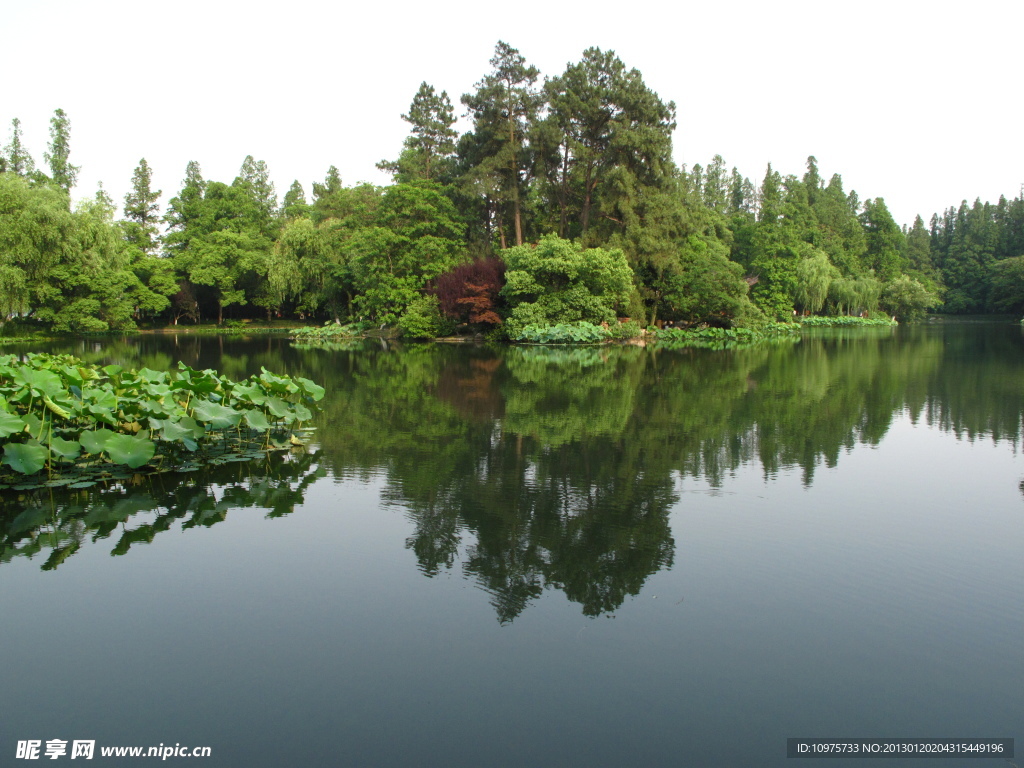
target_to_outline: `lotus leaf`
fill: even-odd
[[[22,382],[36,392],[51,396],[63,391],[63,385],[59,376],[52,371],[29,368],[21,368],[15,373],[14,380]]]
[[[321,386],[306,378],[300,377],[295,377],[295,380],[300,386],[305,393],[312,397],[314,401],[320,401],[324,396],[326,389]]]
[[[107,440],[105,449],[110,458],[114,463],[126,465],[134,469],[146,464],[154,455],[156,447],[152,440],[131,435],[115,434]]]
[[[83,432],[80,437],[80,442],[85,451],[91,454],[99,454],[106,449],[107,442],[117,433],[105,428],[96,430]]]
[[[260,431],[266,431],[271,429],[271,425],[268,421],[266,417],[262,412],[255,410],[245,411],[244,417],[247,424],[250,428]]]
[[[0,411],[0,438],[6,438],[13,434],[24,431],[26,424],[22,418],[10,413],[6,411]]]
[[[81,445],[78,441],[68,440],[58,437],[51,437],[49,446],[51,453],[55,454],[64,459],[75,459],[81,454]]]
[[[24,444],[8,444],[4,446],[4,457],[2,463],[9,466],[18,473],[27,475],[39,472],[45,465],[47,457],[47,450],[39,444],[26,443]]]
[[[208,423],[215,429],[222,429],[237,426],[242,416],[241,412],[236,411],[228,407],[213,403],[201,402],[193,409],[193,415],[197,420]]]

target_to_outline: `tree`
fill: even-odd
[[[400,117],[412,125],[412,135],[405,140],[402,154],[398,161],[380,161],[377,167],[395,174],[396,181],[407,182],[422,180],[437,180],[445,178],[450,171],[457,133],[453,127],[455,123],[454,111],[447,93],[443,91],[438,96],[432,86],[423,81],[413,100],[408,113]]]
[[[284,219],[289,220],[307,216],[309,213],[310,207],[307,202],[304,190],[298,180],[294,180],[292,184],[284,196],[281,207],[281,214]]]
[[[544,101],[534,85],[539,75],[537,68],[526,64],[525,58],[518,51],[502,41],[498,41],[494,55],[490,61],[493,71],[476,84],[476,93],[463,95],[462,100],[474,121],[474,131],[487,147],[482,165],[494,171],[500,179],[500,190],[505,202],[511,206],[516,245],[523,244],[522,202],[523,186],[531,164],[526,152],[526,136]]]
[[[68,209],[66,197],[51,187],[44,185],[30,185],[26,179],[11,173],[0,174],[0,311],[4,318],[17,314],[29,314],[44,303],[55,290],[51,284],[52,271],[74,250],[75,220]]]
[[[831,262],[845,275],[859,274],[863,271],[862,258],[867,248],[864,230],[843,188],[842,179],[839,174],[833,174],[828,185],[818,192],[812,205],[817,224],[813,239],[813,244],[827,253]]]
[[[492,325],[499,325],[503,322],[497,312],[500,292],[504,284],[505,263],[496,256],[459,265],[453,269],[438,276],[428,288],[429,292],[438,297],[440,311],[447,317],[461,323]]]
[[[418,182],[414,184],[399,184],[385,189],[373,225],[353,228],[343,245],[354,285],[359,294],[354,300],[356,311],[381,323],[394,323],[407,311],[429,281],[452,268],[466,257],[461,227],[453,204],[433,182]]]
[[[906,260],[909,269],[933,281],[938,278],[938,274],[932,261],[931,254],[930,236],[924,225],[923,218],[919,214],[915,219],[913,225],[906,235]]]
[[[833,279],[839,278],[839,272],[830,262],[828,256],[824,251],[806,246],[802,258],[797,262],[794,288],[792,297],[797,309],[814,314],[818,313],[824,306],[829,294],[829,288]]]
[[[728,249],[723,245],[701,237],[691,236],[681,249],[678,271],[674,270],[664,278],[665,285],[659,316],[668,320],[681,320],[691,324],[700,323],[729,326],[756,313],[748,297],[749,287],[742,275],[742,267],[727,258]]]
[[[989,298],[990,309],[1000,312],[1011,312],[1017,314],[1024,312],[1024,255],[997,261],[992,266],[991,289]]]
[[[269,172],[265,161],[257,161],[249,154],[244,160],[239,173],[232,185],[244,191],[251,203],[250,219],[259,229],[261,235],[265,237],[273,237],[276,232],[277,223],[275,217],[277,206],[277,198],[273,182],[269,178]]]
[[[267,263],[271,242],[263,233],[266,211],[258,202],[247,184],[237,180],[231,186],[216,181],[206,185],[204,196],[196,207],[196,217],[187,246],[175,256],[179,269],[194,285],[207,287],[216,307],[218,324],[223,323],[223,308],[232,305],[245,305],[257,298],[261,282],[267,271]]]
[[[876,276],[884,282],[893,280],[902,270],[904,263],[902,254],[905,249],[905,243],[902,231],[894,221],[882,198],[866,199],[861,217],[867,241],[867,250],[863,260],[864,264],[875,271]]]
[[[922,319],[928,309],[940,303],[936,294],[929,291],[917,280],[906,275],[900,275],[886,285],[882,293],[881,300],[882,306],[899,321],[913,321]]]
[[[71,189],[76,183],[79,167],[70,164],[69,160],[70,150],[70,121],[65,112],[58,107],[50,121],[50,135],[51,139],[48,146],[48,152],[44,153],[44,158],[50,168],[52,181],[59,187],[69,194]]]
[[[202,232],[203,201],[207,184],[202,175],[199,163],[191,160],[187,165],[185,178],[178,196],[170,200],[164,219],[168,226],[168,232],[165,239],[165,245],[171,253],[180,253],[187,250],[193,238]]]
[[[35,170],[34,160],[22,144],[22,134],[20,120],[13,117],[12,124],[11,139],[4,151],[5,170],[26,178],[32,176]]]
[[[126,218],[125,239],[143,254],[151,256],[156,255],[160,242],[157,224],[160,219],[158,199],[162,193],[160,190],[151,191],[152,173],[145,158],[142,158],[133,174],[131,191],[125,195],[124,214]]]
[[[582,320],[597,323],[615,321],[617,309],[627,301],[633,282],[633,273],[622,251],[597,248],[585,249],[579,244],[561,239],[554,235],[545,235],[536,246],[519,246],[506,250],[503,255],[506,264],[505,283],[502,293],[512,309],[505,325],[509,338],[515,338],[527,325],[551,325]]]

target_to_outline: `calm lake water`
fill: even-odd
[[[797,342],[727,352],[626,348],[490,348],[361,344],[335,349],[298,349],[279,338],[143,337],[51,345],[94,361],[164,369],[179,360],[238,378],[267,369],[310,377],[328,388],[314,446],[306,452],[189,475],[134,479],[122,488],[4,496],[0,505],[0,765],[14,765],[17,740],[87,739],[101,746],[209,745],[213,766],[784,766],[787,737],[1016,737],[1024,750],[1024,495],[1024,336],[1015,324],[952,324],[811,334]],[[930,766],[1006,765],[1002,760],[928,760]]]

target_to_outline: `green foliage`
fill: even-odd
[[[528,325],[519,330],[513,340],[542,344],[588,344],[602,342],[612,337],[611,330],[585,321],[577,321],[544,326],[536,325]]]
[[[694,347],[712,349],[728,349],[746,347],[781,340],[793,340],[799,329],[798,325],[790,323],[766,322],[755,328],[740,327],[736,328],[726,328],[706,327],[691,329],[669,328],[653,331],[653,339],[663,346],[670,348]]]
[[[887,318],[865,318],[854,316],[844,316],[813,316],[797,318],[801,327],[859,327],[882,326],[892,326],[898,324]]]
[[[692,235],[681,250],[678,270],[670,269],[662,278],[663,290],[659,306],[659,315],[662,319],[692,323],[713,323],[719,325],[731,325],[749,317],[756,312],[748,297],[749,289],[747,282],[743,279],[741,266],[728,260],[725,247]]]
[[[126,240],[142,254],[155,257],[160,245],[160,240],[157,224],[160,220],[158,199],[162,193],[159,189],[154,192],[151,188],[152,173],[144,157],[133,173],[132,190],[125,195],[124,213],[126,220],[124,228]]]
[[[394,173],[396,182],[403,183],[424,180],[444,180],[450,176],[457,132],[453,128],[455,121],[454,111],[447,92],[443,91],[438,96],[432,86],[423,81],[413,100],[409,112],[401,117],[412,126],[411,135],[405,141],[404,150],[398,161],[381,161],[376,167]]]
[[[454,330],[454,323],[446,318],[441,314],[439,302],[436,296],[430,295],[424,295],[413,300],[398,320],[398,326],[404,336],[415,339],[427,339],[447,335]]]
[[[0,311],[5,317],[13,314],[30,312],[55,294],[48,284],[52,270],[73,254],[76,220],[67,208],[67,201],[63,194],[48,186],[33,186],[25,179],[13,173],[0,174]]]
[[[29,178],[33,176],[35,171],[34,161],[22,142],[22,132],[19,118],[12,118],[11,140],[4,150],[2,159],[4,168],[0,169],[15,174],[24,178]]]
[[[829,294],[829,288],[832,281],[840,276],[838,271],[830,262],[828,256],[823,250],[809,249],[796,265],[796,277],[793,294],[795,306],[799,309],[813,314],[819,312],[824,306]]]
[[[610,338],[617,340],[627,340],[640,337],[644,332],[638,321],[630,319],[623,322],[614,323],[609,326]]]
[[[50,121],[50,142],[48,146],[48,150],[44,155],[44,159],[50,167],[52,181],[68,195],[76,183],[79,167],[69,163],[70,149],[70,121],[65,112],[58,107]]]
[[[272,447],[285,448],[298,441],[325,390],[308,379],[275,375],[267,371],[238,383],[211,370],[199,371],[179,363],[178,371],[128,370],[117,365],[91,366],[74,357],[30,354],[22,361],[11,355],[0,358],[0,441],[4,448],[4,462],[16,475],[0,474],[0,486],[32,484],[64,485],[91,480],[109,473],[113,464],[155,472],[197,466],[202,462],[222,463],[261,454]],[[46,469],[46,476],[20,479],[18,475],[36,475]]]
[[[429,182],[419,182],[414,184],[399,184],[385,190],[373,224],[354,229],[344,245],[353,284],[359,294],[353,302],[357,313],[385,324],[394,323],[418,297],[428,281],[449,270],[465,258],[464,244],[454,205],[442,194],[438,186]]]
[[[905,275],[901,275],[887,284],[882,292],[881,303],[886,310],[900,321],[913,321],[922,319],[928,310],[937,306],[941,303],[938,296],[930,291],[917,280]]]
[[[892,218],[882,198],[865,200],[861,219],[864,226],[867,243],[867,249],[864,259],[865,265],[873,269],[876,276],[884,282],[893,280],[900,273],[904,266],[903,253],[905,249],[905,237]]]
[[[522,200],[525,196],[523,181],[529,174],[530,157],[527,150],[526,139],[530,127],[543,105],[543,99],[535,86],[539,73],[536,67],[528,65],[520,52],[500,40],[490,61],[493,71],[476,84],[476,92],[462,95],[462,101],[473,120],[474,129],[471,140],[463,146],[472,146],[477,155],[472,167],[463,179],[464,187],[481,189],[503,207],[512,226],[516,245],[523,245]],[[503,245],[505,241],[504,226],[500,224]]]
[[[521,246],[509,249],[502,254],[506,263],[506,284],[502,292],[512,310],[505,324],[509,338],[518,338],[527,325],[543,326],[584,321],[591,323],[613,322],[616,308],[627,301],[632,287],[633,273],[620,250],[584,249],[579,245],[549,234],[535,246]]]
[[[1024,255],[998,261],[992,266],[991,287],[989,298],[990,307],[996,311],[1019,313],[1024,312]]]

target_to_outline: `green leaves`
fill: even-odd
[[[0,439],[6,438],[12,435],[24,431],[26,425],[24,420],[19,417],[5,411],[0,411]]]
[[[115,434],[107,440],[105,447],[112,462],[119,464],[125,464],[134,469],[146,464],[155,455],[156,445],[152,440],[123,434]]]
[[[31,444],[8,444],[4,446],[4,457],[2,463],[9,466],[17,472],[26,475],[33,474],[42,470],[45,465],[47,457],[47,450],[36,442]]]
[[[118,365],[86,366],[71,356],[29,355],[26,360],[0,355],[0,442],[5,452],[4,466],[21,476],[47,470],[46,483],[65,485],[80,479],[87,482],[114,463],[132,468],[171,469],[201,462],[223,463],[267,446],[301,444],[298,425],[312,419],[312,409],[325,396],[324,388],[307,379],[278,375],[266,370],[239,383],[210,370],[198,371],[180,363],[177,371],[129,370]],[[10,472],[0,471],[0,487],[12,482]]]
[[[83,432],[80,438],[80,444],[89,454],[99,454],[103,452],[109,440],[116,434],[107,428],[102,428],[92,431]]]

